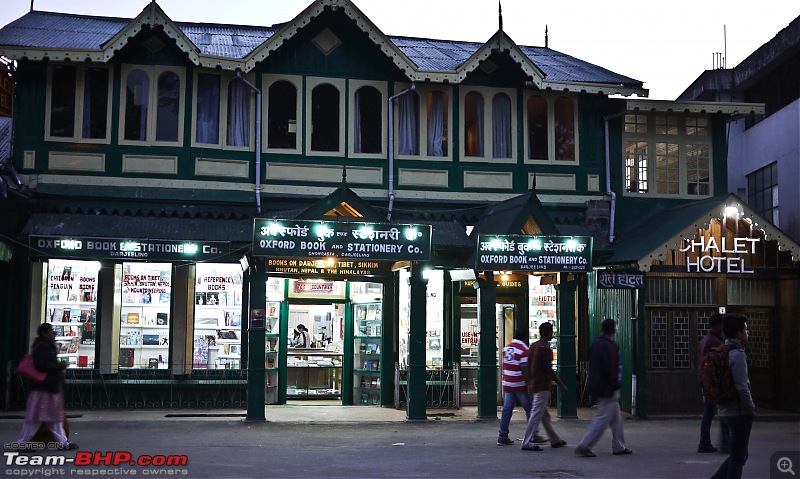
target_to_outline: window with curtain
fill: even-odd
[[[556,161],[575,161],[575,122],[574,103],[572,99],[565,97],[560,97],[555,100],[554,111],[555,145]]]
[[[427,155],[433,157],[444,157],[448,155],[447,135],[448,127],[448,97],[446,93],[437,90],[427,93],[426,97],[427,109],[427,125],[428,129],[427,146]]]
[[[369,86],[363,86],[356,91],[354,99],[355,116],[354,121],[354,153],[382,153],[382,97],[380,92],[376,88]]]
[[[250,103],[251,89],[241,80],[236,79],[229,82],[228,87],[227,135],[227,139],[226,143],[228,146],[249,147],[250,131]]]
[[[178,128],[180,101],[180,78],[175,72],[167,71],[160,74],[158,78],[157,90],[158,100],[156,110],[156,141],[168,141],[173,142],[178,141]]]
[[[419,95],[414,91],[410,91],[398,98],[398,119],[397,142],[397,151],[398,155],[419,155]]]
[[[509,96],[503,93],[497,93],[492,100],[492,142],[493,158],[511,158],[512,145],[511,144],[511,101]]]
[[[220,75],[199,73],[197,83],[196,133],[196,143],[219,145],[220,118],[221,80]]]
[[[548,160],[548,109],[547,100],[541,96],[533,96],[528,99],[527,106],[528,136],[528,159],[537,160]]]
[[[484,100],[482,94],[475,92],[470,92],[465,95],[464,106],[464,148],[465,156],[480,157],[484,157],[484,118]]]
[[[124,124],[124,140],[143,141],[147,140],[147,128],[149,97],[149,76],[143,71],[138,68],[129,72],[126,79],[125,109]]]
[[[339,90],[331,84],[322,84],[317,86],[312,90],[311,107],[311,151],[340,151],[339,141],[340,123],[340,99]]]
[[[51,85],[50,108],[50,136],[59,137],[73,137],[75,129],[77,70],[72,66],[55,66],[52,68]]]
[[[104,68],[86,68],[84,71],[83,105],[82,110],[82,137],[89,139],[101,139],[106,138],[108,129],[109,71]]]
[[[702,196],[710,194],[710,149],[708,145],[698,144],[686,144],[687,191],[689,195],[697,195]]]
[[[295,85],[288,81],[282,80],[274,83],[268,88],[268,116],[267,137],[268,148],[283,149],[293,149],[297,147],[297,90]]]

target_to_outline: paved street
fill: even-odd
[[[143,455],[187,455],[187,466],[142,467],[125,464],[116,467],[24,466],[8,461],[31,461],[41,454],[30,452],[11,457],[6,450],[1,477],[74,477],[81,475],[123,477],[155,474],[195,478],[262,478],[351,477],[468,478],[579,477],[606,478],[708,478],[725,457],[719,454],[696,454],[698,421],[690,420],[625,421],[626,445],[635,451],[631,456],[611,456],[609,431],[597,447],[598,458],[576,457],[572,451],[588,425],[591,409],[581,412],[582,420],[556,421],[555,426],[569,445],[562,449],[545,448],[544,452],[521,451],[518,446],[495,446],[498,421],[474,420],[474,409],[422,422],[403,421],[403,413],[392,409],[298,406],[267,408],[268,422],[243,422],[240,411],[215,411],[229,416],[185,417],[198,411],[103,411],[71,412],[71,438],[80,444],[80,451],[48,452],[49,456],[61,454],[72,459],[79,453],[101,451],[130,452],[133,459]],[[771,421],[754,423],[749,462],[745,469],[745,478],[770,478],[770,459],[775,451],[794,451],[796,457],[800,448],[800,422]],[[0,434],[5,442],[16,438],[22,421],[9,412],[0,421]],[[520,437],[525,427],[518,412],[512,421],[511,437]],[[799,472],[797,462],[792,471]]]

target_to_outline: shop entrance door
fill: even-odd
[[[287,346],[286,395],[287,401],[303,404],[342,404],[343,397],[342,392],[343,364],[345,330],[344,326],[346,303],[322,302],[289,302],[287,325]]]
[[[497,362],[498,367],[497,372],[498,379],[497,398],[498,402],[502,402],[503,398],[502,379],[502,363],[503,359],[502,354],[503,349],[513,338],[515,325],[516,307],[515,303],[499,303],[496,305],[497,331],[497,349],[498,353]]]

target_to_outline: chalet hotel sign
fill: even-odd
[[[706,238],[702,236],[697,240],[686,240],[680,251],[686,253],[686,272],[703,273],[753,274],[753,270],[748,268],[745,262],[745,258],[755,254],[757,245],[761,238],[736,237],[730,240],[724,237],[719,241],[713,237]]]

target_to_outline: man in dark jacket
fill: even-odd
[[[711,316],[709,320],[709,328],[706,334],[701,341],[698,351],[697,370],[698,368],[698,381],[701,381],[700,374],[700,367],[703,357],[713,348],[723,345],[723,315],[717,313]],[[704,392],[702,392],[702,382],[701,384],[701,391],[704,406],[700,429],[700,440],[697,451],[699,453],[712,453],[717,451],[717,448],[712,445],[710,437],[710,431],[712,422],[716,412],[716,406],[707,400]],[[720,444],[724,452],[727,452],[728,444],[728,432],[727,428],[723,422],[721,422]]]
[[[597,455],[591,450],[599,441],[607,426],[612,430],[612,455],[630,455],[633,451],[625,447],[623,424],[619,403],[619,392],[622,373],[618,347],[613,340],[616,330],[614,319],[606,319],[601,323],[602,335],[592,344],[589,354],[589,371],[588,384],[589,392],[598,399],[597,413],[588,430],[574,451],[576,455],[587,457],[593,457]]]

